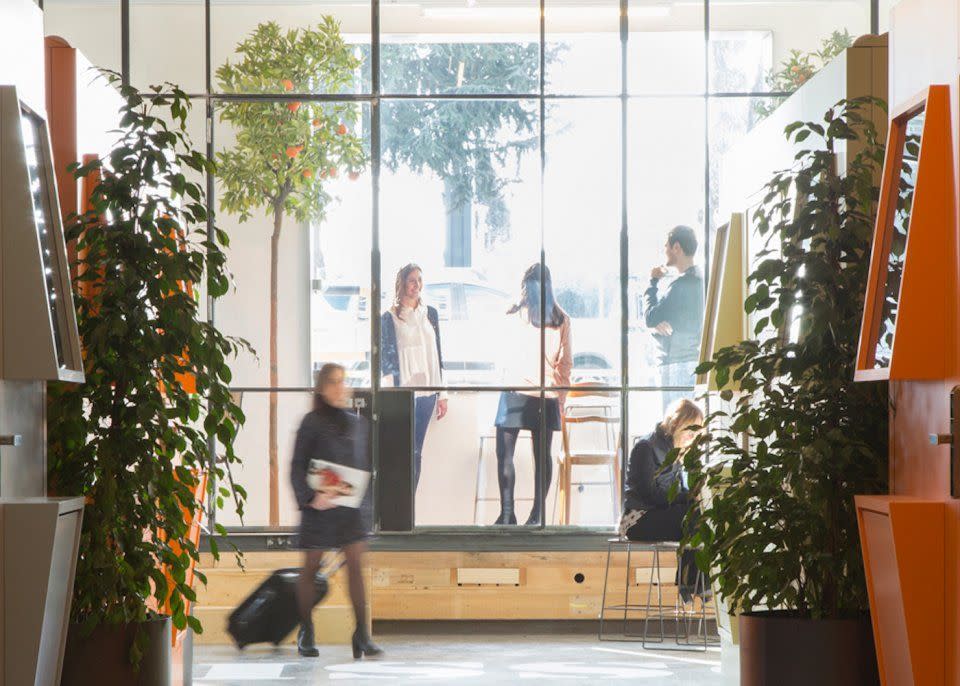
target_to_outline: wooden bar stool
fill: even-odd
[[[599,389],[596,384],[576,384],[568,394],[561,418],[562,445],[563,451],[559,464],[557,502],[560,507],[559,521],[566,525],[570,524],[572,486],[591,482],[574,482],[572,472],[575,467],[606,466],[609,472],[609,483],[613,522],[619,518],[621,484],[619,392]],[[582,430],[591,428],[598,429],[604,443],[595,449],[585,450],[576,448],[571,437],[575,428]],[[578,402],[584,399],[594,400],[588,403]]]
[[[477,461],[474,502],[474,525],[484,524],[480,520],[480,504],[484,502],[499,502],[499,494],[495,497],[485,496],[487,486],[486,482],[484,466],[485,462],[484,457],[486,441],[495,441],[495,434],[489,434],[480,436]],[[524,502],[533,502],[533,497],[514,497],[515,503]],[[522,432],[521,437],[525,437],[531,441],[531,450],[532,448],[532,438],[527,430]]]

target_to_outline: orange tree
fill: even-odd
[[[343,93],[353,82],[361,60],[341,37],[339,23],[327,16],[315,27],[283,30],[275,22],[262,23],[236,47],[237,59],[219,66],[216,75],[221,92],[237,95],[220,108],[220,121],[231,125],[236,142],[217,156],[222,210],[236,214],[242,223],[260,209],[272,219],[270,256],[269,376],[269,525],[279,525],[279,494],[277,416],[278,358],[277,348],[279,244],[285,218],[290,217],[300,225],[310,222],[321,222],[332,199],[327,184],[341,172],[355,176],[368,160],[361,137],[355,133],[360,123],[360,107],[353,103],[327,103],[289,98],[267,101],[241,96],[259,94]]]

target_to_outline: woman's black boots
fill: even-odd
[[[354,659],[360,659],[361,657],[374,658],[382,656],[383,650],[375,644],[371,640],[365,629],[357,628],[352,637],[352,647]]]
[[[493,525],[517,525],[517,519],[514,510],[514,506],[513,489],[508,487],[501,486],[500,490],[501,508],[501,513]]]
[[[517,525],[517,519],[512,506],[502,505],[501,508],[501,513],[493,525]]]
[[[297,645],[299,654],[304,657],[315,657],[319,656],[319,651],[315,645],[314,629],[311,621],[301,622],[298,634]]]

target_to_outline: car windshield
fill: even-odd
[[[351,298],[359,293],[359,288],[341,287],[332,287],[323,292],[324,299],[335,309],[341,311],[348,311]]]

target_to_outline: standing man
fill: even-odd
[[[701,271],[695,264],[695,256],[698,245],[696,234],[689,226],[678,225],[669,231],[664,248],[665,263],[651,269],[651,281],[644,294],[645,320],[647,327],[654,329],[653,337],[657,341],[662,387],[690,386],[694,384],[694,371],[699,361],[699,348],[704,308],[704,283]],[[661,391],[664,411],[675,400],[689,394],[683,391]],[[662,288],[661,281],[672,271],[679,274]]]

